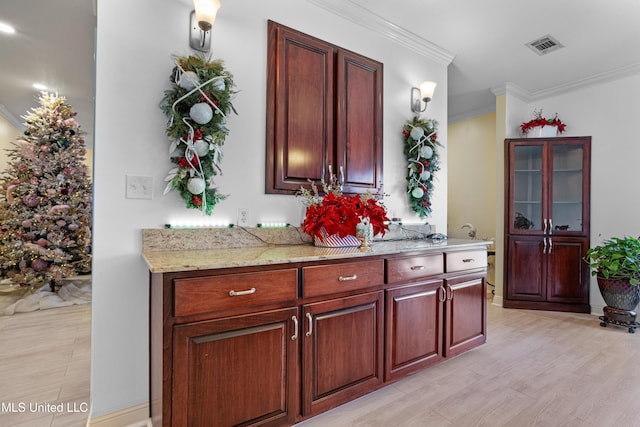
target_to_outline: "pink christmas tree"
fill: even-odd
[[[7,150],[9,160],[7,168],[0,178],[3,190],[0,195],[0,278],[9,279],[16,285],[36,287],[48,284],[52,287],[63,278],[89,272],[91,261],[91,223],[92,203],[91,184],[85,160],[86,152],[84,135],[75,119],[76,114],[71,105],[65,103],[65,98],[43,92],[38,99],[40,106],[24,115],[26,129],[23,136],[16,141],[13,148]]]

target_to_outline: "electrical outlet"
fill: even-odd
[[[125,197],[129,199],[152,199],[152,177],[144,176],[132,176],[126,175],[126,192]]]
[[[248,226],[249,222],[249,214],[250,212],[248,208],[238,208],[237,223],[240,226]]]

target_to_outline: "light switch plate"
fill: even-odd
[[[126,198],[131,199],[152,199],[153,186],[152,177],[144,176],[134,176],[126,175]]]

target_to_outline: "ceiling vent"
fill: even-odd
[[[564,47],[561,43],[550,35],[546,35],[526,44],[526,46],[531,49],[539,55],[544,55]]]

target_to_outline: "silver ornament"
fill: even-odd
[[[190,178],[187,184],[187,189],[193,194],[197,195],[203,193],[206,187],[206,183],[203,179],[198,177]]]
[[[189,114],[191,118],[197,123],[203,125],[207,123],[212,119],[213,115],[213,111],[211,107],[206,103],[197,103],[192,106]]]

